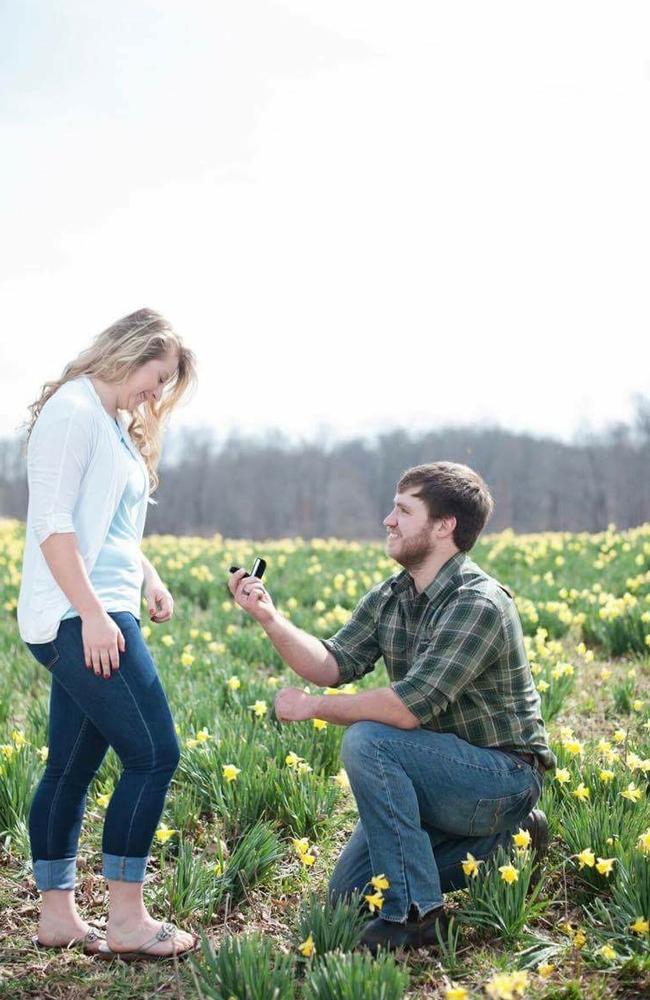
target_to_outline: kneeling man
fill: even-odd
[[[501,845],[508,847],[517,826],[529,830],[537,863],[548,846],[548,830],[544,813],[533,808],[541,793],[544,772],[557,764],[549,746],[524,644],[520,620],[511,594],[467,557],[493,510],[493,500],[481,476],[462,464],[439,462],[410,468],[400,479],[391,512],[385,519],[388,554],[404,569],[371,589],[360,601],[348,622],[330,639],[318,640],[279,615],[262,583],[239,569],[228,582],[237,603],[260,623],[281,657],[301,677],[319,686],[336,686],[362,678],[382,656],[391,682],[388,686],[340,696],[310,695],[297,688],[282,689],[276,697],[275,710],[280,721],[324,720],[348,727],[342,743],[342,756],[359,811],[359,821],[334,870],[329,886],[332,899],[365,887],[373,875],[384,874],[391,883],[380,916],[367,924],[362,942],[372,949],[411,948],[436,943],[436,924],[444,931],[443,892],[465,885],[461,863],[469,852],[477,859],[485,859]]]

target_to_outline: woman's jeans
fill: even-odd
[[[350,726],[343,739],[342,756],[361,819],[336,864],[328,889],[333,900],[365,888],[374,875],[384,874],[390,882],[380,916],[392,922],[405,922],[411,905],[422,915],[443,904],[443,893],[466,886],[461,863],[469,852],[477,859],[485,859],[500,846],[509,847],[512,833],[530,812],[541,794],[542,779],[531,765],[500,751],[474,746],[451,734],[422,729],[404,730],[376,722],[362,721]]]
[[[49,751],[46,768],[31,805],[29,828],[35,878],[38,890],[74,889],[78,841],[88,788],[110,744],[124,767],[107,808],[103,832],[103,873],[107,879],[131,882],[143,882],[150,848],[164,805],[166,792],[179,760],[179,746],[170,710],[150,652],[142,637],[138,620],[129,612],[110,613],[124,636],[126,648],[119,656],[120,668],[107,679],[85,667],[80,617],[62,620],[55,641],[39,644],[27,644],[37,661],[47,668],[52,676],[49,723]]]

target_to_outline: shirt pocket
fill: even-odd
[[[534,803],[536,793],[530,788],[513,795],[490,799],[479,799],[470,822],[469,831],[469,836],[489,836],[508,829],[514,829],[528,814]]]
[[[59,653],[54,642],[47,642],[38,644],[26,643],[26,644],[32,654],[39,664],[45,667],[46,669],[51,670],[59,658]]]

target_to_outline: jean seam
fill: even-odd
[[[390,788],[385,775],[383,764],[380,754],[377,749],[376,756],[376,760],[379,765],[379,767],[386,794],[386,798],[389,805],[393,822],[393,826],[396,833],[400,851],[400,860],[402,876],[404,884],[405,892],[407,898],[406,905],[408,908],[409,884],[406,875],[404,859],[404,852],[398,822],[397,824],[395,812],[390,793]],[[369,856],[370,854],[370,843],[368,839]]]
[[[155,744],[152,738],[151,732],[126,679],[119,670],[117,675],[125,685],[130,697],[133,702],[150,741],[152,754],[152,768],[155,768],[156,760]],[[133,812],[127,833],[124,857],[128,857],[128,850],[135,817],[143,794],[146,787],[149,782],[150,775],[147,775],[142,787],[135,806]]]
[[[70,770],[80,741],[87,727],[88,721],[88,717],[84,716],[78,735],[71,751],[63,773],[59,779],[50,810],[46,842],[48,855],[51,853],[51,847],[52,825],[56,807],[63,783]]]
[[[399,745],[407,748],[412,751],[415,750],[429,754],[433,754],[442,759],[464,767],[486,772],[493,775],[508,775],[513,773],[522,771],[523,767],[515,763],[510,769],[495,769],[475,764],[469,763],[443,753],[436,749],[423,746],[393,738],[380,738],[377,742],[382,744],[391,745]],[[476,749],[490,749],[477,747]],[[530,771],[535,771],[532,767]]]

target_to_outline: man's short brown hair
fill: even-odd
[[[494,501],[482,477],[466,465],[442,461],[417,466],[406,470],[402,475],[397,486],[398,493],[420,487],[414,494],[425,502],[431,520],[445,516],[456,516],[457,524],[453,534],[454,543],[462,551],[468,551],[472,548],[488,520],[494,508]]]

